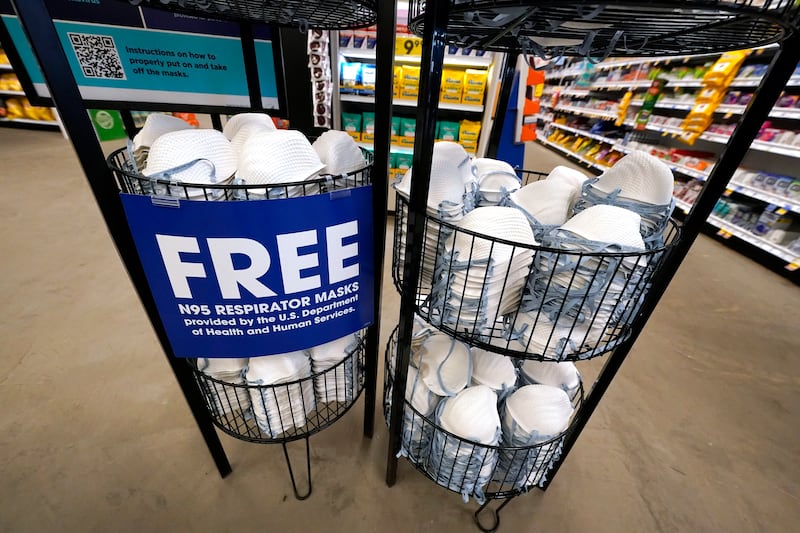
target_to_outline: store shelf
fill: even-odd
[[[29,119],[22,118],[14,119],[0,118],[0,123],[23,124],[43,126],[47,126],[57,128],[59,127],[59,123],[56,121],[48,121]]]
[[[0,90],[0,95],[17,96],[25,96],[25,94],[23,91],[9,90]]]
[[[738,193],[782,208],[792,212],[800,214],[800,201],[796,201],[770,193],[754,187],[732,181],[727,188]]]
[[[545,138],[544,135],[537,135],[536,142],[553,148],[579,161],[589,167],[597,169],[604,172],[608,167],[603,166],[593,162],[574,152],[564,147]]]
[[[481,56],[469,56],[449,54],[444,57],[444,66],[478,67],[485,68],[492,64],[492,54]],[[339,49],[339,54],[348,58],[375,61],[376,55],[375,49],[343,47]],[[395,62],[420,64],[422,57],[411,55],[395,55]]]
[[[649,87],[652,85],[652,80],[630,80],[626,81],[622,80],[617,80],[615,81],[608,81],[596,82],[591,85],[592,88],[597,89],[629,89]]]
[[[618,139],[611,138],[596,134],[586,132],[577,128],[572,127],[556,123],[551,123],[550,126],[566,131],[596,140],[616,146],[620,140]]]
[[[710,224],[726,232],[731,235],[720,235],[727,238],[734,236],[775,256],[789,263],[799,261],[800,257],[789,249],[771,242],[763,238],[711,214],[707,221]]]
[[[483,112],[484,106],[482,105],[465,104],[443,103],[439,102],[439,109],[479,113]],[[371,95],[340,94],[340,100],[346,102],[350,102],[374,104],[375,98]],[[417,99],[410,99],[395,98],[392,104],[396,106],[413,107],[417,107]]]
[[[561,111],[573,114],[582,115],[594,118],[601,118],[609,120],[614,120],[618,117],[616,113],[611,113],[589,108],[576,107],[564,105],[558,105],[553,109],[556,111]]]
[[[9,64],[0,64],[0,72],[7,71],[13,71],[13,67]]]

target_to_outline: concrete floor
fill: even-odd
[[[401,461],[397,486],[390,489],[383,484],[387,435],[379,409],[374,439],[361,438],[362,402],[338,423],[312,439],[314,494],[304,503],[293,499],[280,447],[249,444],[222,436],[235,472],[220,480],[103,224],[70,145],[57,133],[0,129],[3,193],[0,197],[0,245],[4,251],[0,275],[2,357],[0,367],[0,532],[78,531],[475,531],[471,514],[476,506],[433,484]],[[503,510],[501,531],[617,532],[682,531],[703,532],[796,531],[800,515],[800,354],[798,288],[719,244],[701,237],[550,490],[522,496]],[[384,335],[395,325],[398,304],[394,289],[386,285]],[[549,151],[534,155],[539,169],[554,164]],[[299,459],[301,445],[290,446]]]

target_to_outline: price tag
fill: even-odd
[[[728,119],[732,117],[733,115],[733,113],[731,112],[727,112],[724,116],[723,118],[726,119]]]
[[[800,267],[800,257],[795,259],[791,262],[786,265],[785,269],[793,272],[794,271],[799,269]]]
[[[422,40],[419,38],[407,37],[409,38],[400,38],[396,39],[395,48],[395,56],[421,56],[421,44]]]
[[[786,214],[787,212],[787,210],[783,208],[779,208],[775,211],[775,213],[781,216]]]
[[[723,194],[723,196],[727,197],[732,196],[730,195],[734,192],[730,189],[726,189]]]
[[[731,237],[732,235],[733,234],[728,231],[723,229],[720,229],[717,233],[717,235],[725,239],[727,239]]]

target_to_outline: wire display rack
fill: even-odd
[[[340,29],[364,27],[373,24],[376,19],[376,0],[284,0],[277,2],[268,2],[260,0],[119,0],[127,3],[188,14],[227,20],[259,22],[284,26],[294,26],[303,29]]]
[[[440,486],[465,497],[474,496],[480,505],[475,514],[475,522],[484,531],[493,531],[499,523],[499,515],[493,515],[494,525],[487,527],[481,524],[481,515],[487,510],[490,500],[511,499],[543,484],[553,464],[559,457],[569,428],[556,435],[538,439],[529,445],[516,446],[509,443],[507,413],[503,426],[503,434],[497,445],[490,445],[472,440],[449,432],[436,422],[436,416],[423,414],[407,399],[403,399],[402,453],[416,469]],[[391,421],[391,406],[396,364],[398,330],[396,327],[387,343],[385,358],[384,414],[388,426]],[[573,408],[577,411],[583,401],[583,385],[580,381],[578,386],[569,393]],[[504,413],[505,400],[501,399],[498,404],[499,413]],[[519,376],[515,388],[526,384],[523,378]]]
[[[543,57],[562,56],[566,55],[599,58],[614,56],[655,56],[677,54],[698,54],[762,46],[781,41],[797,27],[798,5],[791,0],[683,0],[671,2],[633,0],[610,2],[572,2],[513,0],[477,0],[466,2],[450,0],[450,15],[447,28],[447,43],[466,48],[499,51],[517,50]],[[412,0],[409,12],[409,28],[420,36],[424,31],[424,12],[430,1]]]
[[[418,313],[429,319],[432,326],[473,346],[523,359],[546,359],[541,350],[508,350],[509,346],[488,342],[495,334],[492,329],[456,326],[440,318],[442,298],[433,303],[434,282],[446,258],[441,257],[455,226],[430,216],[428,202],[443,57],[447,46],[506,52],[497,109],[507,109],[519,54],[549,60],[562,56],[580,56],[595,62],[611,56],[635,56],[652,57],[711,53],[781,42],[768,71],[682,227],[669,220],[665,242],[643,261],[653,270],[645,276],[640,299],[630,302],[634,309],[621,322],[623,330],[604,329],[606,334],[618,335],[599,350],[609,354],[565,436],[560,456],[555,459],[541,488],[547,490],[633,346],[707,218],[800,60],[800,36],[797,30],[800,5],[789,0],[763,1],[738,0],[726,1],[685,0],[673,2],[634,0],[609,2],[504,0],[411,0],[409,8],[409,28],[422,37],[421,63],[432,67],[421,71],[413,165],[413,181],[407,198],[399,198],[395,240],[403,249],[395,250],[393,274],[401,299],[397,337],[397,363],[386,382],[391,383],[390,440],[387,452],[386,482],[391,487],[397,480],[398,453],[403,448],[406,381],[410,367],[413,336]],[[497,149],[504,116],[497,114],[489,154]],[[494,520],[489,528],[481,524],[476,513],[477,526],[486,531],[499,527],[499,513],[511,499],[494,508]],[[516,244],[495,238],[487,247]],[[484,238],[476,233],[463,232],[462,240]],[[554,253],[550,250],[532,250],[535,257]],[[460,299],[456,296],[453,312],[458,313]],[[557,318],[568,307],[557,305]],[[584,305],[582,296],[571,301]],[[583,355],[600,355],[587,350]]]
[[[358,344],[336,364],[293,381],[265,385],[247,382],[247,367],[232,378],[221,379],[210,374],[203,366],[208,364],[201,359],[187,359],[193,375],[202,393],[213,422],[220,430],[237,439],[260,444],[281,444],[296,499],[304,500],[312,493],[309,438],[334,423],[348,412],[361,395],[365,384],[365,364],[364,341],[363,335],[358,338]],[[304,440],[306,453],[307,490],[301,493],[298,488],[286,444],[296,440]]]
[[[139,195],[145,195],[199,201],[231,201],[277,199],[308,196],[327,193],[371,184],[374,158],[370,151],[361,149],[366,162],[365,167],[340,175],[327,175],[323,174],[316,178],[298,182],[263,185],[239,183],[234,177],[217,184],[205,184],[181,182],[162,178],[154,178],[146,176],[135,170],[140,166],[134,163],[134,158],[127,148],[121,148],[111,153],[107,159],[107,163],[113,174],[120,192]]]
[[[423,248],[417,256],[419,276],[413,286],[418,314],[442,331],[471,345],[525,359],[560,361],[589,359],[609,352],[630,336],[633,320],[647,295],[653,279],[671,249],[678,242],[680,228],[674,220],[669,221],[662,245],[648,250],[623,252],[610,248],[597,252],[524,244],[469,231],[426,212],[424,216]],[[392,274],[396,288],[403,292],[407,228],[410,209],[407,198],[398,192],[395,216]]]

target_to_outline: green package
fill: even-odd
[[[437,139],[449,141],[457,141],[459,133],[459,123],[450,121],[439,121],[437,128]]]
[[[370,134],[374,134],[375,118],[375,114],[372,112],[363,112],[362,115],[362,131]]]
[[[416,120],[409,118],[402,118],[401,121],[400,136],[414,138],[415,134]]]
[[[396,163],[396,155],[398,155],[394,152],[390,152],[389,157],[389,169],[393,169],[397,168]]]
[[[413,155],[410,153],[395,153],[395,160],[396,168],[404,170],[404,171],[411,167],[413,160]]]
[[[393,116],[391,122],[391,135],[393,136],[397,136],[400,134],[401,126],[401,118],[399,117]]]
[[[361,124],[362,118],[361,114],[355,113],[346,113],[342,112],[342,127],[344,131],[349,132],[361,132]]]

